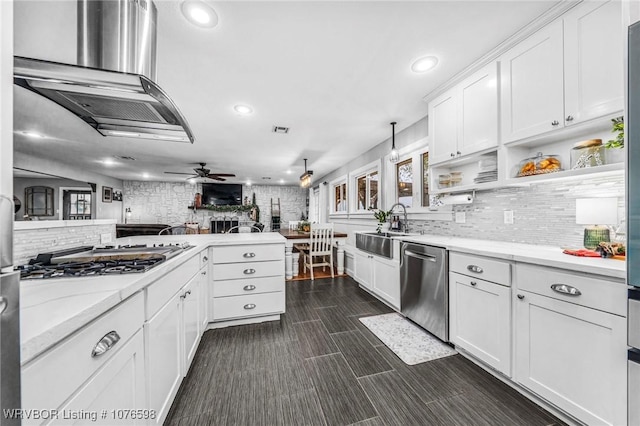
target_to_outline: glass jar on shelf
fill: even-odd
[[[449,174],[442,174],[438,176],[438,186],[440,189],[445,188],[449,188],[451,185],[451,175]]]
[[[449,173],[451,178],[450,181],[451,186],[457,186],[461,184],[462,180],[463,173],[459,171],[453,171]]]
[[[536,156],[524,159],[519,163],[516,177],[522,177],[557,172],[562,171],[561,162],[558,155],[545,155],[541,152],[538,152]]]

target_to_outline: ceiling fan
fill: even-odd
[[[201,167],[193,169],[196,174],[192,176],[192,173],[170,172],[165,171],[166,174],[191,175],[185,179],[200,178],[207,178],[220,181],[226,181],[225,177],[235,177],[235,174],[217,173],[210,173],[210,169],[205,168],[206,163],[199,163]]]

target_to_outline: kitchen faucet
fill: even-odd
[[[392,205],[389,211],[392,212],[396,206],[401,206],[403,209],[403,213],[404,219],[401,225],[402,232],[407,233],[408,233],[409,229],[408,224],[408,220],[406,207],[404,204],[400,203],[394,203],[396,204]]]

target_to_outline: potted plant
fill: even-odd
[[[304,220],[298,223],[298,231],[306,232],[310,232],[310,228],[311,226],[310,222]]]
[[[384,228],[385,231],[389,229],[391,223],[388,223],[388,219],[392,214],[391,210],[389,211],[380,210],[374,209],[370,209],[374,211],[374,216],[378,222],[376,231],[380,234]]]
[[[616,134],[615,139],[609,140],[605,145],[605,163],[608,164],[621,163],[625,161],[624,138],[624,124],[623,117],[618,117],[611,120],[613,124],[612,127],[612,133]]]

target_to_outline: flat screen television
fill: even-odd
[[[239,184],[202,183],[202,200],[203,204],[218,205],[242,205],[242,185]]]

